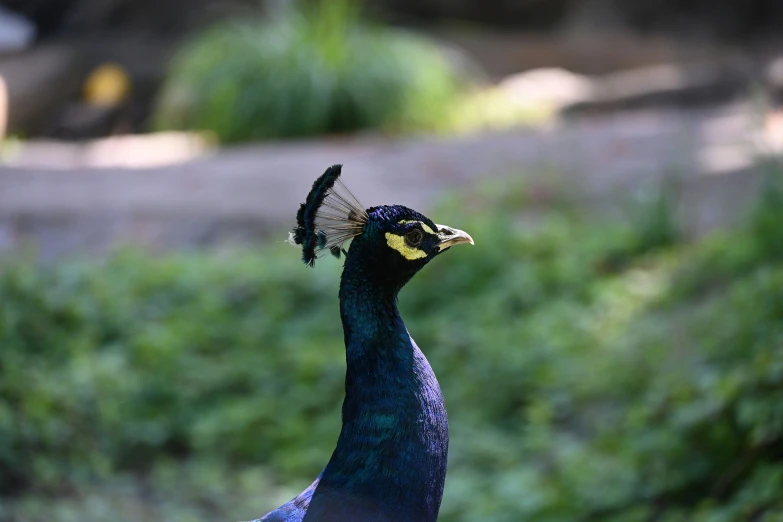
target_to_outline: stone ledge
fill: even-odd
[[[389,140],[374,137],[267,144],[230,148],[186,163],[150,169],[91,168],[74,162],[69,170],[40,168],[33,165],[0,168],[0,240],[9,250],[31,245],[47,260],[64,256],[101,254],[119,244],[134,243],[157,249],[214,246],[229,243],[257,243],[274,231],[283,236],[314,177],[333,163],[345,163],[344,177],[365,206],[400,202],[427,213],[446,190],[471,190],[491,179],[503,183],[522,179],[533,187],[569,191],[597,210],[610,206],[619,193],[654,184],[673,174],[682,180],[687,191],[681,226],[693,236],[734,222],[757,193],[759,174],[753,167],[755,146],[746,134],[750,115],[744,106],[705,111],[641,112],[567,123],[542,130],[518,130],[458,138],[424,138]]]

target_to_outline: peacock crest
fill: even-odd
[[[305,264],[312,267],[316,259],[323,256],[327,252],[338,258],[345,252],[342,248],[343,244],[354,237],[361,235],[368,220],[367,213],[357,199],[339,178],[342,166],[338,164],[330,167],[315,181],[304,203],[301,204],[296,217],[297,225],[289,235],[289,243],[302,246],[302,259]]]

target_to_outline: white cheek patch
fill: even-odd
[[[408,246],[402,236],[397,235],[387,232],[385,235],[388,246],[401,254],[405,258],[409,260],[414,260],[427,257],[427,253],[422,250]]]
[[[418,223],[426,233],[433,235],[437,235],[435,231],[429,226],[425,223],[420,221],[412,220],[402,220],[398,222],[398,224],[403,225],[411,223]]]

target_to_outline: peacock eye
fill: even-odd
[[[407,245],[411,247],[418,247],[423,239],[423,235],[422,231],[417,229],[413,229],[406,233],[405,238]]]

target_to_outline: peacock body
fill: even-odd
[[[335,449],[328,463],[317,479],[297,497],[259,520],[266,522],[433,522],[437,519],[444,489],[448,448],[448,421],[443,397],[437,380],[426,358],[408,333],[397,307],[397,297],[401,288],[429,261],[453,245],[473,242],[469,235],[459,230],[436,224],[418,212],[399,205],[373,207],[365,210],[339,181],[341,165],[334,165],[318,178],[297,216],[297,225],[292,234],[292,242],[302,246],[304,263],[312,266],[319,255],[329,252],[336,257],[346,255],[339,293],[347,363],[341,432]],[[342,250],[342,243],[351,239],[349,251]]]

